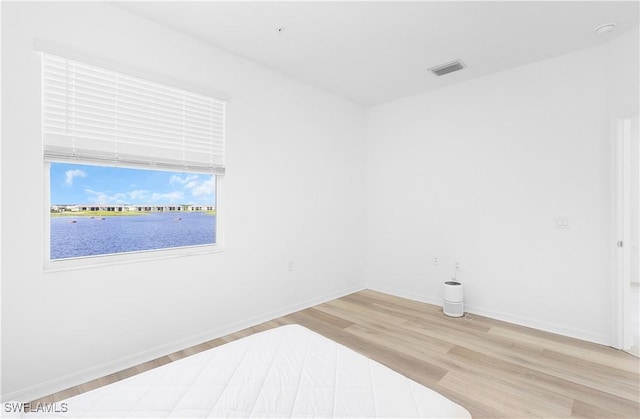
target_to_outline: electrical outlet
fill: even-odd
[[[556,228],[561,229],[568,229],[570,228],[569,223],[569,218],[567,217],[557,217],[556,220]]]
[[[433,265],[439,265],[439,261],[438,257],[434,257],[433,260]]]
[[[288,264],[288,271],[293,271],[294,269],[294,264],[293,260],[290,260]]]
[[[455,265],[455,271],[461,271],[461,268],[460,263],[456,262]]]

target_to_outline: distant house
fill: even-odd
[[[215,206],[210,206],[194,205],[190,205],[187,207],[189,211],[211,211],[215,210]]]
[[[50,205],[51,212],[81,212],[79,211],[88,212],[104,211],[107,212],[172,212],[195,211],[214,211],[216,206],[190,205],[144,205],[122,204],[81,204],[79,205]]]

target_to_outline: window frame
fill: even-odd
[[[158,166],[118,161],[99,161],[79,157],[65,158],[45,155],[43,141],[43,207],[44,237],[43,262],[44,272],[52,272],[99,267],[201,255],[223,252],[225,248],[224,215],[224,165],[215,167],[211,173],[215,175],[216,189],[215,203],[216,209],[216,243],[210,244],[146,250],[99,255],[93,255],[51,260],[51,242],[50,238],[51,230],[50,217],[51,196],[50,192],[51,182],[50,175],[51,163],[60,162],[140,169],[154,169],[199,174],[205,173],[201,170],[184,168]],[[116,62],[87,52],[69,49],[37,39],[34,43],[34,50],[41,55],[50,54],[82,62],[89,65],[100,67],[108,71],[115,71],[151,82],[212,97],[213,99],[225,102],[225,110],[229,102],[229,96],[224,92],[213,90],[206,86],[193,84],[184,80],[175,79],[166,75],[134,67],[122,62]],[[41,112],[41,132],[44,140],[44,117]],[[223,144],[226,143],[226,132],[223,132]],[[226,130],[226,109],[223,122]],[[45,90],[41,84],[41,91]]]

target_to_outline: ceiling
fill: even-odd
[[[516,1],[502,2],[415,1],[269,2],[222,2],[218,1],[162,2],[117,2],[117,6],[312,85],[366,106],[377,104],[588,47],[612,39],[629,30],[638,30],[639,2]],[[456,59],[461,59],[468,66],[463,70],[440,77],[435,76],[426,69]],[[615,31],[599,36],[594,30],[597,26],[611,22],[616,23]]]

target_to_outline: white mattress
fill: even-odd
[[[214,348],[89,392],[64,400],[68,410],[64,413],[45,413],[47,417],[302,417],[427,417],[448,418],[471,417],[468,411],[441,395],[368,358],[299,325],[288,325],[257,334]],[[29,413],[26,417],[38,417],[39,413]]]

